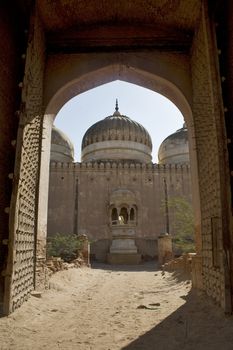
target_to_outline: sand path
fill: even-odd
[[[98,265],[93,268],[71,269],[57,273],[51,278],[50,289],[44,293],[40,299],[33,297],[12,315],[0,319],[0,350],[9,350],[47,349],[54,350],[60,349],[65,350],[71,349],[84,350],[121,350],[149,349],[164,350],[221,349],[228,350],[233,349],[233,319],[225,317],[220,310],[202,296],[197,296],[190,292],[190,281],[179,281],[167,272],[163,275],[153,264],[146,264],[138,267],[112,267],[104,265]]]

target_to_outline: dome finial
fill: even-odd
[[[116,99],[116,102],[115,111],[118,111],[119,110],[118,103],[118,99]]]
[[[115,112],[114,111],[113,116],[121,116],[120,112],[119,111],[118,103],[118,99],[116,99]]]

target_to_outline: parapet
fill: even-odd
[[[71,163],[51,162],[50,165],[51,170],[70,170],[74,171],[78,170],[83,171],[91,170],[98,171],[104,171],[112,169],[124,170],[149,171],[154,171],[163,173],[181,171],[185,171],[189,172],[190,166],[188,163],[180,164],[169,164],[145,163],[141,163],[134,161],[127,161],[97,161],[81,162]]]

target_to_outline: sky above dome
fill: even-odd
[[[184,122],[182,114],[179,110],[173,103],[163,96],[155,92],[130,83],[119,81],[114,82],[102,85],[94,89],[90,90],[75,97],[64,105],[57,115],[54,123],[56,127],[61,129],[70,139],[74,146],[75,154],[75,161],[80,161],[81,155],[81,147],[82,139],[87,129],[96,122],[114,113],[115,109],[116,98],[118,99],[119,109],[120,113],[127,116],[143,125],[147,130],[151,136],[153,147],[152,153],[153,163],[158,161],[157,155],[159,147],[163,140],[169,135],[182,127]]]

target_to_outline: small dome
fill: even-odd
[[[189,161],[189,156],[188,133],[186,125],[185,123],[184,123],[183,127],[167,137],[161,144],[159,148],[158,155],[159,163],[162,164],[169,164],[188,163]]]
[[[135,194],[131,191],[127,189],[120,189],[113,191],[110,197],[110,205],[114,205],[118,206],[124,204],[122,203],[135,205],[136,203],[136,198]]]
[[[122,159],[126,159],[135,160],[143,162],[150,162],[151,158],[152,144],[150,136],[146,129],[140,124],[136,122],[124,115],[120,114],[117,100],[116,105],[115,112],[111,115],[91,126],[86,132],[82,141],[82,161],[100,160],[113,159],[111,160]]]
[[[73,162],[74,160],[74,149],[73,145],[67,136],[60,130],[53,126],[52,129],[51,140],[51,144],[50,161],[53,162]]]

